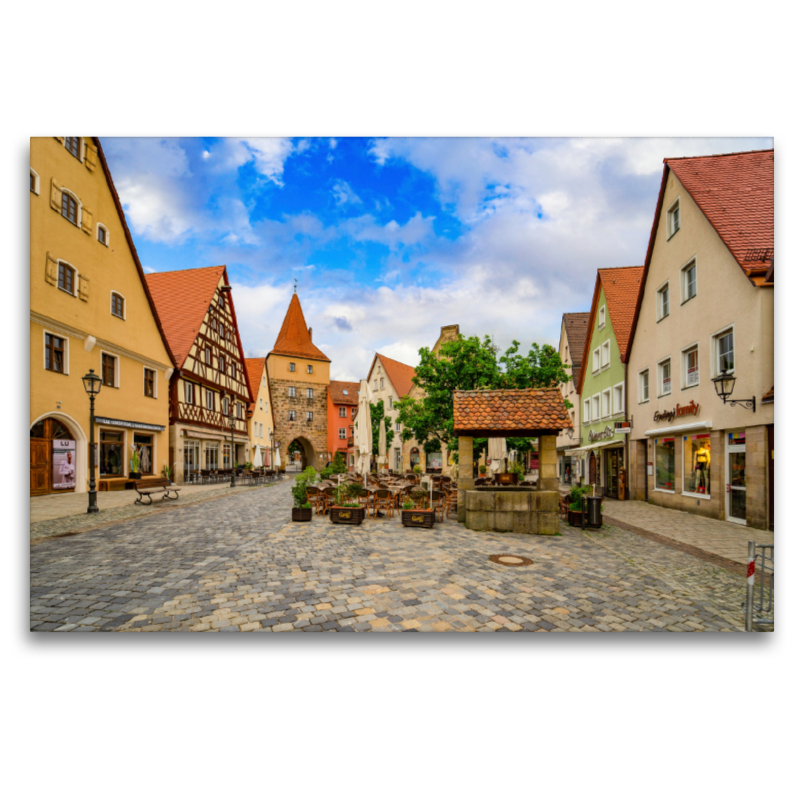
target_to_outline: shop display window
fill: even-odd
[[[675,442],[674,437],[655,439],[655,488],[671,491],[675,491]]]
[[[124,433],[117,431],[100,430],[100,471],[102,476],[122,476],[124,473]]]
[[[711,443],[709,434],[699,434],[683,437],[684,454],[683,487],[683,492],[710,496],[710,487]]]
[[[219,446],[215,443],[207,443],[205,446],[205,458],[206,462],[205,467],[209,470],[215,470],[219,469],[218,454],[219,456]]]
[[[153,456],[153,439],[152,435],[140,434],[134,434],[134,444],[139,452],[140,460],[140,464],[139,471],[143,474],[153,474],[154,459]]]

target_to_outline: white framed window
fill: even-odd
[[[230,402],[228,396],[223,396],[221,400],[221,410],[223,415],[227,417],[229,413],[230,406],[229,404]]]
[[[399,433],[400,432],[402,431],[402,427],[401,423],[397,422],[395,425],[395,431]]]
[[[57,272],[57,284],[58,288],[73,296],[78,296],[78,287],[79,275],[77,270],[70,264],[64,261],[59,260],[57,263],[58,267]]]
[[[624,382],[613,386],[613,399],[612,414],[616,415],[622,413],[624,410]]]
[[[311,388],[307,388],[306,393],[307,400],[308,399],[313,399],[313,389]]]
[[[291,399],[296,397],[296,387],[291,386],[293,387],[288,387],[288,395]]]
[[[669,298],[669,282],[667,282],[657,289],[656,298],[657,321],[659,321],[669,315],[670,311]]]
[[[209,410],[214,411],[216,410],[215,393],[212,389],[206,389],[206,408]]]
[[[295,362],[290,362],[289,365],[289,371],[291,372],[295,372],[296,370],[296,366]]]
[[[601,369],[604,369],[610,366],[610,340],[603,343],[601,350]]]
[[[263,411],[263,399],[259,398],[259,410]]]
[[[598,329],[604,329],[606,322],[606,306],[604,305],[599,309],[598,316]]]
[[[338,438],[341,440],[346,440],[347,437],[347,433],[346,428],[339,428],[338,430],[339,434]]]
[[[724,371],[735,372],[734,339],[734,328],[732,326],[712,335],[712,363],[714,364],[715,376],[719,375]]]
[[[76,194],[67,189],[62,187],[61,192],[61,215],[77,227],[81,227],[82,221],[82,205]]]
[[[388,409],[391,410],[393,409],[393,397],[390,395],[388,398]]]
[[[601,405],[600,394],[598,393],[592,397],[592,420],[596,421],[601,418]]]
[[[670,239],[680,228],[680,201],[678,198],[670,207],[667,213],[667,239]]]
[[[126,304],[125,299],[119,292],[111,291],[111,314],[123,320],[126,320]]]
[[[144,396],[157,399],[158,395],[158,372],[159,371],[145,367],[143,369],[143,390]]]
[[[644,369],[638,373],[639,393],[639,402],[642,403],[648,402],[650,398],[649,379],[649,369]]]
[[[659,382],[658,387],[658,395],[659,397],[671,394],[671,359],[668,358],[658,363],[658,378]]]
[[[602,414],[603,418],[608,418],[611,414],[611,390],[607,389],[602,392]]]
[[[195,405],[195,395],[194,384],[188,381],[184,383],[184,390],[185,400],[186,404],[191,405]]]
[[[306,415],[306,421],[308,422],[312,422],[313,420],[313,412],[307,410]]]
[[[97,229],[96,233],[98,242],[108,247],[109,245],[109,235],[108,230],[105,225],[101,223],[97,223]]]
[[[696,259],[692,258],[681,270],[682,298],[682,304],[696,296],[697,292],[697,270]]]
[[[600,348],[598,348],[593,351],[593,372],[598,372],[600,369]]]
[[[340,418],[346,418],[347,416],[347,408],[344,406],[339,406],[339,410],[338,408]]]
[[[263,423],[259,423],[259,438],[264,438]]]
[[[30,167],[30,192],[36,195],[40,195],[40,179],[38,173]]]
[[[583,400],[583,416],[584,422],[591,422],[591,404],[589,399]]]
[[[43,335],[44,357],[44,368],[49,371],[67,375],[69,374],[69,339],[65,336],[44,329]]]
[[[683,388],[689,388],[699,384],[699,351],[698,344],[696,343],[686,348],[682,351],[682,378]]]
[[[378,381],[376,378],[374,381],[374,391],[377,391],[378,389]]]
[[[263,375],[262,376],[262,387],[266,387],[267,385],[267,381],[266,374],[265,374]]]

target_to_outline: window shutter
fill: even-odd
[[[88,288],[89,280],[86,275],[81,274],[79,277],[79,284],[78,295],[80,299],[84,301],[88,301]]]
[[[58,268],[57,261],[48,250],[46,257],[46,281],[53,285],[57,285],[57,280]]]
[[[55,210],[61,213],[62,199],[62,194],[61,187],[56,182],[54,178],[51,181],[51,207]]]
[[[85,143],[85,164],[88,170],[92,172],[96,169],[97,163],[97,149],[86,138]]]
[[[81,227],[86,233],[91,235],[93,226],[93,214],[88,208],[84,207],[82,209],[82,214]]]

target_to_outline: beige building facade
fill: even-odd
[[[246,448],[245,456],[247,461],[267,467],[272,467],[274,458],[271,443],[274,439],[274,424],[273,407],[266,365],[266,358],[245,358],[246,371],[253,402],[248,408],[247,417],[249,444]]]
[[[580,458],[575,458],[566,451],[579,447],[581,440],[581,431],[580,396],[577,386],[590,315],[589,311],[563,314],[559,345],[559,354],[565,370],[570,379],[560,387],[563,398],[573,405],[568,411],[572,423],[572,429],[563,429],[556,438],[558,461],[558,474],[560,482],[567,484],[579,484],[581,480]]]
[[[651,239],[628,366],[628,406],[632,421],[630,440],[631,498],[760,529],[772,526],[774,451],[774,261],[772,225],[773,167],[772,150],[759,153],[667,160]],[[722,403],[713,381],[726,369],[736,379],[731,398],[748,403]]]

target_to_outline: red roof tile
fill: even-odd
[[[311,335],[305,321],[301,305],[297,294],[293,294],[282,326],[273,348],[271,354],[295,356],[327,361],[331,361],[323,352],[312,343]]]
[[[244,360],[245,372],[252,397],[253,397],[253,402],[249,404],[248,411],[253,412],[256,405],[254,401],[257,397],[265,364],[265,357],[259,357],[257,358],[247,358]]]
[[[563,314],[565,329],[573,370],[573,376],[576,376],[580,371],[585,343],[588,331],[590,312],[575,312]]]
[[[336,405],[358,405],[360,382],[329,381],[329,393],[332,403]]]
[[[673,172],[692,197],[738,262],[746,271],[753,266],[768,267],[774,249],[774,150],[768,150],[709,156],[665,159],[665,163]]]
[[[469,435],[529,435],[534,436],[543,431],[556,431],[573,427],[559,388],[536,389],[482,390],[457,390],[453,396],[454,429],[456,434]]]
[[[377,359],[380,359],[385,372],[398,394],[399,398],[405,397],[412,388],[412,380],[415,374],[415,368],[380,354],[376,353],[369,371],[368,375],[371,375]]]
[[[211,267],[147,274],[145,278],[166,336],[178,367],[182,366],[196,338],[212,300],[220,279],[225,273],[225,266]]]

